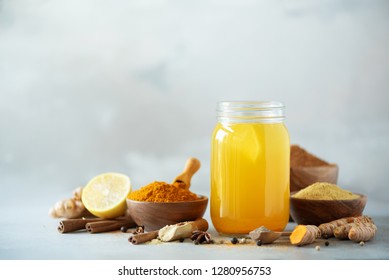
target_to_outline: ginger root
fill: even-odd
[[[81,200],[82,189],[84,188],[80,187],[77,187],[73,192],[73,197],[71,198],[61,200],[56,203],[49,211],[49,215],[54,218],[79,218],[83,216],[83,215],[86,211],[85,207]]]
[[[290,236],[290,240],[291,244],[295,245],[300,246],[313,243],[317,238],[320,238],[321,234],[320,230],[317,226],[311,225],[299,225],[295,227]]]

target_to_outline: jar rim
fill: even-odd
[[[222,101],[217,103],[217,117],[219,122],[240,122],[238,123],[249,122],[272,123],[283,122],[285,118],[285,107],[284,103],[276,101]]]
[[[218,107],[219,109],[224,108],[236,108],[234,109],[245,108],[261,109],[278,108],[285,108],[285,107],[284,103],[276,101],[222,101],[218,102]]]

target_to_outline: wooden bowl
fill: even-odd
[[[306,166],[290,167],[290,191],[293,192],[298,191],[314,183],[319,182],[325,182],[335,184],[337,184],[338,175],[339,169],[337,164],[327,164],[329,165],[311,166]]]
[[[208,202],[208,197],[199,195],[199,199],[194,201],[172,202],[144,202],[127,199],[127,204],[128,212],[138,226],[144,226],[146,231],[158,230],[164,226],[186,221],[192,221],[203,216],[206,210]]]
[[[290,214],[292,218],[297,224],[314,225],[318,225],[338,219],[346,217],[358,216],[362,215],[364,209],[367,202],[367,196],[361,194],[357,194],[359,198],[351,200],[313,200],[290,197]]]

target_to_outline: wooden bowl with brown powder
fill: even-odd
[[[298,191],[316,182],[326,182],[336,184],[337,182],[339,169],[337,164],[332,164],[325,161],[308,152],[304,149],[297,145],[291,145],[290,170],[290,191],[293,192]]]

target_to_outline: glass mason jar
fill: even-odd
[[[283,104],[278,102],[218,102],[217,116],[218,122],[213,132],[211,150],[211,184],[210,207],[212,223],[219,233],[230,234],[246,234],[252,230],[262,226],[275,231],[283,231],[289,220],[289,202],[290,142],[288,132],[284,122],[285,117]]]

